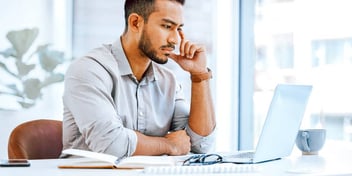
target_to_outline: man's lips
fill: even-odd
[[[170,47],[165,47],[161,49],[163,50],[165,55],[167,55],[167,56],[171,54],[175,49]]]
[[[175,50],[175,47],[162,47],[161,49],[165,51],[167,51],[171,52]]]

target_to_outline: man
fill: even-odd
[[[63,98],[64,105],[63,138],[64,149],[73,148],[88,150],[110,154],[120,157],[135,155],[182,155],[190,152],[201,153],[207,152],[214,141],[214,131],[216,124],[209,83],[211,72],[206,66],[206,55],[204,46],[192,43],[185,38],[182,30],[183,22],[182,7],[185,0],[125,0],[125,30],[120,39],[111,45],[106,45],[92,51],[85,56],[73,62],[65,77],[65,90]],[[167,62],[168,58],[172,59],[191,75],[192,82],[191,105],[187,103],[173,73],[162,65]],[[179,45],[179,54],[174,53],[175,45]]]

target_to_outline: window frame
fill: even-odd
[[[254,70],[255,61],[254,34],[255,5],[255,0],[240,0],[240,7],[239,11],[240,21],[239,26],[240,30],[239,39],[239,107],[238,122],[239,126],[238,131],[239,131],[238,148],[241,150],[253,149],[254,142],[253,141],[254,137],[253,120],[254,122],[253,104],[254,82]]]
[[[215,100],[217,120],[217,128],[216,151],[228,151],[232,152],[238,150],[239,142],[239,122],[239,101],[238,97],[239,89],[239,42],[240,30],[239,26],[240,18],[240,0],[223,0],[221,1],[217,1],[217,10],[215,15],[217,19],[215,20],[217,24],[214,30],[216,33],[214,41],[216,42],[215,47],[215,56],[216,60],[214,64],[216,72],[214,82],[215,86],[215,90],[213,90]]]

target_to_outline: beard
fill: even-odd
[[[138,46],[138,47],[142,53],[143,54],[145,55],[153,61],[159,64],[166,64],[168,60],[168,55],[166,54],[163,56],[166,58],[159,57],[157,54],[157,49],[156,51],[153,47],[152,49],[152,44],[150,39],[145,30],[146,29],[144,29],[140,40]],[[175,46],[171,44],[170,44],[160,47],[163,48],[169,47],[174,48],[175,48]]]

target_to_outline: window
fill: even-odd
[[[348,7],[352,6],[352,1],[344,0],[303,0],[280,1],[266,0],[252,0],[251,2],[243,1],[242,11],[247,12],[246,8],[253,9],[253,14],[247,13],[242,13],[242,20],[253,21],[241,26],[246,31],[253,29],[253,34],[240,33],[249,41],[253,36],[253,43],[252,47],[255,52],[253,67],[241,72],[248,79],[249,83],[240,83],[254,88],[246,94],[252,103],[242,104],[249,113],[253,113],[253,119],[248,126],[252,126],[253,139],[242,139],[243,145],[248,146],[255,144],[259,136],[271,98],[276,83],[313,84],[313,90],[301,128],[324,128],[328,129],[327,138],[331,140],[341,140],[352,141],[352,88],[352,84],[349,77],[352,73],[352,25],[348,22],[352,12]],[[248,65],[252,61],[247,58],[241,57],[241,61]],[[249,132],[245,130],[240,133]],[[245,118],[242,114],[241,119]]]

